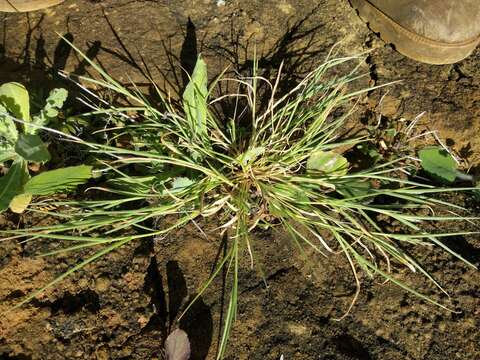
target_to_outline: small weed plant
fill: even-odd
[[[202,294],[217,275],[224,273],[230,280],[229,297],[218,355],[223,359],[232,326],[236,317],[239,288],[240,257],[247,256],[255,264],[258,249],[251,234],[257,228],[280,229],[289,234],[293,247],[303,254],[308,247],[320,255],[342,254],[348,260],[359,290],[359,270],[370,276],[380,276],[440,307],[444,305],[410,287],[391,274],[399,265],[424,275],[443,291],[434,278],[406,251],[404,245],[424,247],[438,246],[466,262],[462,257],[444,245],[442,237],[469,233],[432,233],[424,227],[430,222],[469,221],[461,207],[437,198],[435,194],[465,189],[438,188],[415,180],[413,176],[420,165],[407,156],[376,164],[369,168],[355,170],[344,152],[367,140],[363,138],[341,138],[355,98],[369,89],[347,93],[348,85],[358,78],[357,68],[343,76],[330,77],[330,71],[341,64],[355,63],[357,57],[328,59],[285,94],[277,94],[281,73],[271,82],[258,75],[255,65],[252,76],[228,79],[222,74],[208,86],[206,64],[200,57],[180,102],[171,100],[157,89],[160,104],[154,104],[137,90],[128,90],[91,61],[104,80],[82,79],[120,95],[131,105],[123,107],[101,102],[90,115],[104,116],[120,126],[105,132],[107,144],[86,143],[101,161],[101,170],[106,180],[95,190],[106,194],[104,199],[62,202],[70,206],[67,214],[51,212],[61,220],[55,225],[8,231],[11,236],[26,235],[31,239],[55,239],[69,244],[61,252],[95,248],[92,255],[29,297],[26,301],[96,259],[131,241],[143,238],[151,239],[167,235],[176,229],[199,219],[212,219],[221,223],[218,231],[227,237],[227,251],[197,294]],[[214,97],[216,85],[223,80],[235,85],[236,93]],[[391,232],[381,227],[379,218],[400,224],[403,231]],[[227,116],[217,105],[224,100],[232,106]],[[149,226],[156,218],[172,218],[162,226]],[[447,215],[437,215],[431,210],[439,206],[447,210]],[[115,146],[119,138],[130,138],[129,145]],[[343,112],[333,112],[341,107],[348,109]]]
[[[51,122],[56,120],[61,109],[68,95],[66,89],[53,89],[50,93],[43,108],[39,113],[33,116],[30,113],[30,100],[29,93],[23,85],[15,82],[0,85],[0,165],[8,166],[8,172],[0,178],[0,212],[4,211],[9,208],[13,211],[19,213],[23,212],[31,202],[32,196],[39,195],[50,195],[75,189],[76,186],[87,181],[91,176],[91,166],[80,166],[46,171],[34,177],[30,177],[29,166],[36,167],[49,161],[51,157],[46,144],[42,140],[38,133]]]

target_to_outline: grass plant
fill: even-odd
[[[344,127],[357,97],[370,89],[348,92],[350,84],[358,79],[359,57],[328,58],[285,95],[277,92],[282,72],[272,82],[259,75],[255,64],[251,76],[229,79],[223,73],[208,86],[206,64],[200,57],[182,99],[174,101],[157,89],[158,103],[154,103],[135,88],[129,89],[113,79],[100,67],[86,58],[104,79],[80,79],[122,96],[128,106],[116,106],[100,100],[88,116],[102,116],[117,125],[105,131],[105,144],[85,143],[101,162],[98,170],[104,177],[104,185],[94,188],[100,198],[92,200],[58,202],[59,206],[68,205],[68,212],[50,211],[50,215],[59,219],[58,224],[26,229],[1,231],[7,237],[25,237],[30,240],[50,239],[65,243],[66,247],[44,255],[71,252],[86,248],[95,249],[92,255],[28,297],[25,301],[102,256],[131,241],[166,236],[172,231],[199,219],[214,219],[221,224],[217,231],[228,236],[226,253],[197,294],[202,294],[222,271],[230,279],[229,298],[218,354],[219,359],[224,357],[230,332],[236,316],[239,293],[239,265],[241,256],[248,256],[253,267],[257,257],[251,234],[256,228],[280,229],[288,233],[293,247],[302,253],[309,247],[322,256],[341,254],[348,260],[357,285],[357,297],[360,286],[359,272],[384,278],[427,301],[447,309],[443,304],[410,287],[392,274],[400,265],[424,275],[442,291],[440,284],[404,249],[404,245],[423,247],[439,246],[464,262],[469,262],[447,247],[441,239],[448,236],[470,234],[466,231],[430,233],[429,223],[471,220],[460,206],[440,199],[436,194],[469,189],[438,188],[413,177],[420,165],[409,157],[402,157],[364,169],[355,169],[344,156],[345,151],[369,139],[342,137]],[[215,89],[218,82],[228,82],[237,89],[234,93],[216,97]],[[379,217],[402,225],[402,232],[387,232],[378,222]],[[330,76],[330,70],[351,63],[352,71],[340,76]],[[162,227],[148,226],[164,216],[172,220]],[[227,101],[231,106],[231,114],[225,115],[218,105]],[[118,146],[119,139],[130,139],[126,146]],[[441,207],[445,215],[436,215],[434,209]],[[334,112],[342,106],[347,111]]]

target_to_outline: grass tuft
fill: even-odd
[[[68,245],[47,255],[70,252],[85,248],[98,248],[90,257],[26,298],[23,303],[89,263],[130,241],[157,238],[199,219],[213,219],[221,224],[217,231],[228,237],[226,254],[198,293],[198,298],[223,270],[231,281],[229,302],[217,358],[223,358],[237,310],[239,259],[246,252],[253,266],[256,260],[251,232],[257,228],[281,229],[290,235],[292,245],[302,253],[309,247],[322,256],[343,254],[349,263],[357,285],[357,292],[347,313],[353,305],[360,289],[359,270],[372,277],[379,275],[425,300],[446,309],[444,305],[408,286],[391,274],[399,265],[422,274],[443,291],[439,283],[411,256],[404,250],[404,246],[438,246],[472,266],[468,261],[444,245],[440,238],[453,235],[466,235],[470,232],[447,233],[431,233],[427,224],[474,219],[457,214],[464,211],[460,206],[438,199],[435,194],[467,189],[438,188],[414,179],[419,165],[410,157],[402,157],[364,169],[355,169],[343,156],[346,150],[369,139],[365,138],[341,138],[346,120],[353,110],[354,99],[373,88],[348,93],[349,84],[357,79],[358,57],[329,59],[311,72],[287,94],[278,94],[277,89],[282,73],[272,82],[259,76],[255,63],[252,76],[228,79],[222,75],[208,87],[206,64],[200,57],[182,99],[176,102],[166,97],[157,89],[158,104],[154,104],[137,89],[132,90],[118,83],[97,65],[85,57],[104,80],[80,78],[123,97],[128,106],[117,106],[100,101],[87,116],[103,116],[117,125],[104,131],[105,143],[86,143],[101,162],[100,171],[106,181],[94,189],[97,200],[68,201],[57,204],[63,207],[68,206],[68,212],[49,212],[60,220],[56,225],[4,231],[5,235],[26,237],[32,240],[53,239]],[[215,97],[215,85],[225,81],[235,85],[236,93]],[[330,77],[331,70],[351,62],[353,70],[342,76]],[[401,232],[390,232],[381,227],[379,219],[401,225]],[[172,220],[162,227],[149,226],[165,216]],[[439,207],[450,211],[447,216],[435,215],[432,210]],[[226,102],[231,106],[227,116],[218,105]],[[335,116],[338,108],[351,109]]]

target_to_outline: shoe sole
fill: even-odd
[[[60,4],[65,0],[0,0],[0,12],[25,12],[38,10]]]
[[[350,0],[351,6],[356,9],[361,19],[368,24],[373,31],[380,34],[380,36],[384,42],[394,45],[396,50],[406,56],[421,62],[438,65],[455,63],[469,56],[476,47],[480,41],[480,36],[468,41],[453,43],[445,43],[433,40],[419,35],[400,25],[372,4],[367,0]]]

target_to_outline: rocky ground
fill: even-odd
[[[457,65],[434,66],[417,63],[398,54],[369,31],[346,1],[332,0],[221,1],[207,0],[66,0],[64,4],[46,11],[27,14],[0,14],[0,82],[21,81],[36,89],[62,82],[57,71],[66,70],[81,75],[93,75],[92,68],[59,39],[61,34],[120,80],[147,84],[147,75],[173,93],[180,91],[185,81],[180,66],[189,69],[198,52],[203,54],[213,75],[229,66],[230,72],[247,70],[256,51],[262,72],[267,76],[283,62],[285,71],[292,81],[322,61],[335,43],[342,54],[352,55],[367,51],[362,67],[371,86],[398,80],[402,82],[369,93],[362,99],[354,119],[359,124],[381,115],[385,121],[394,124],[403,118],[411,119],[424,112],[419,125],[432,130],[463,160],[463,165],[476,174],[480,160],[480,50]],[[428,305],[391,284],[383,284],[365,279],[363,290],[352,312],[342,321],[335,321],[348,307],[355,289],[348,267],[342,259],[316,260],[314,265],[304,263],[284,246],[284,239],[270,234],[257,234],[268,288],[255,272],[242,271],[239,314],[228,352],[229,359],[289,359],[451,359],[474,360],[480,358],[480,274],[439,251],[424,251],[416,254],[452,295],[447,301],[456,312],[452,313]],[[195,228],[187,228],[165,239],[132,244],[93,264],[29,304],[5,313],[20,298],[77,262],[81,256],[50,258],[36,258],[37,245],[9,241],[0,244],[0,359],[160,359],[163,339],[176,324],[178,313],[208,276],[218,252],[218,239],[201,237]],[[219,280],[180,322],[192,339],[193,359],[214,359],[224,300]],[[450,244],[478,265],[480,257],[480,238],[452,239]],[[402,279],[429,292],[433,290],[420,278],[401,272]],[[15,227],[26,219],[0,215],[0,227]]]

